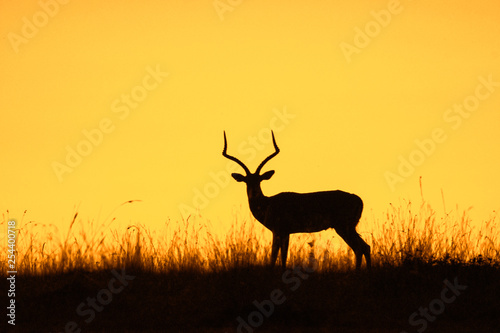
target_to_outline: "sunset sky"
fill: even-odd
[[[500,3],[492,1],[273,1],[81,1],[0,1],[0,70],[1,212],[19,220],[26,209],[26,220],[67,225],[77,210],[84,219],[104,220],[110,213],[126,224],[141,223],[154,228],[169,219],[176,221],[198,210],[215,224],[230,224],[233,211],[249,211],[244,185],[230,178],[226,167],[235,164],[222,156],[224,129],[228,139],[228,152],[244,161],[252,171],[273,149],[269,131],[274,130],[280,153],[262,171],[276,170],[274,177],[262,184],[266,196],[285,191],[305,192],[340,189],[357,194],[365,201],[365,215],[379,215],[393,203],[403,199],[420,202],[419,180],[422,176],[424,197],[443,213],[442,190],[447,210],[472,208],[471,215],[481,219],[500,209]],[[131,204],[114,209],[127,200],[142,200]]]

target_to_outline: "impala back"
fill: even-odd
[[[338,190],[334,191],[329,191],[309,193],[305,193],[283,192],[269,198],[271,202],[267,212],[268,218],[266,221],[266,225],[271,231],[281,233],[303,233],[323,231],[329,228],[340,229],[348,229],[355,228],[358,223],[362,213],[363,207],[363,201],[356,195]]]

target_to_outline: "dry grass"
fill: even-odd
[[[82,331],[103,332],[163,332],[238,331],[239,317],[247,319],[259,313],[256,302],[269,304],[270,295],[277,290],[283,292],[284,304],[275,304],[273,313],[263,321],[258,331],[309,331],[364,332],[414,331],[421,326],[410,320],[413,313],[432,304],[443,294],[444,280],[457,281],[468,288],[429,324],[429,332],[446,332],[458,329],[465,332],[497,332],[499,327],[498,316],[500,284],[499,228],[496,214],[482,223],[472,223],[466,211],[439,216],[426,202],[416,206],[409,202],[404,202],[375,218],[366,211],[357,230],[371,246],[374,267],[369,274],[353,272],[354,254],[333,231],[292,235],[288,266],[304,266],[315,260],[318,266],[314,273],[304,275],[304,270],[271,270],[264,266],[268,260],[271,246],[271,233],[248,215],[236,214],[229,232],[215,234],[210,222],[200,216],[194,216],[182,221],[168,221],[157,231],[139,224],[119,227],[120,222],[110,217],[103,221],[87,220],[75,214],[63,232],[55,226],[19,221],[17,263],[16,306],[23,315],[16,324],[16,332],[64,331],[67,323],[74,322]],[[113,294],[111,303],[101,302],[105,311],[96,311],[94,320],[76,310],[83,304],[89,310],[89,300],[104,296],[114,278],[113,268],[133,277],[121,292]],[[3,275],[7,270],[7,260],[0,260]],[[8,244],[4,236],[0,244]],[[9,216],[4,216],[3,223],[7,223]]]
[[[85,222],[76,213],[66,233],[62,233],[55,225],[44,225],[33,222],[24,223],[22,218],[18,223],[17,252],[17,269],[19,274],[34,275],[52,274],[78,270],[93,271],[118,267],[132,267],[151,272],[182,271],[196,271],[215,272],[266,264],[269,257],[271,246],[271,233],[250,216],[236,216],[231,231],[224,235],[214,234],[209,222],[198,216],[177,222],[167,221],[161,230],[151,230],[143,225],[134,225],[120,229],[113,228],[114,218],[99,223],[93,220]],[[417,270],[419,265],[440,263],[500,265],[500,254],[498,215],[493,215],[489,220],[473,224],[468,215],[468,211],[457,211],[439,217],[435,210],[425,202],[416,206],[409,202],[404,202],[397,207],[392,206],[380,218],[363,216],[357,230],[372,247],[373,266],[390,266],[413,265]],[[292,235],[289,256],[289,265],[303,265],[313,258],[317,261],[319,271],[341,270],[346,271],[353,267],[354,254],[333,231],[326,231],[321,233]],[[7,235],[3,234],[0,244],[2,256],[7,254]],[[1,272],[8,271],[6,257],[0,260]],[[9,217],[4,214],[1,228],[5,228]]]

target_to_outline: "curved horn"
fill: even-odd
[[[227,141],[225,131],[224,132],[224,148],[222,153],[224,157],[225,157],[237,163],[238,164],[245,170],[247,176],[251,174],[249,170],[245,165],[245,164],[238,159],[234,157],[227,154]]]
[[[256,171],[256,174],[260,174],[260,171],[265,164],[271,159],[277,155],[280,151],[276,143],[273,131],[271,131],[272,135],[273,145],[274,143],[275,152],[270,155],[265,159],[264,159],[258,167]]]

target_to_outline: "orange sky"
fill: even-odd
[[[400,198],[420,200],[419,177],[423,179],[424,195],[442,210],[441,193],[443,189],[448,211],[456,204],[463,209],[473,206],[473,215],[486,216],[499,209],[500,180],[498,147],[500,142],[500,6],[495,2],[447,1],[366,1],[279,2],[249,1],[148,1],[128,3],[108,1],[0,1],[0,85],[2,164],[0,210],[18,218],[28,209],[27,220],[68,225],[76,208],[86,219],[102,219],[125,200],[143,200],[112,212],[127,223],[136,221],[152,227],[169,219],[176,220],[198,207],[203,215],[219,223],[229,223],[234,207],[248,208],[244,186],[228,178],[226,167],[230,162],[222,157],[223,129],[227,132],[230,153],[242,159],[252,171],[273,150],[268,131],[274,129],[281,152],[263,170],[277,170],[272,179],[262,184],[265,195],[286,191],[306,192],[339,188],[360,195],[368,211],[381,212]]]

